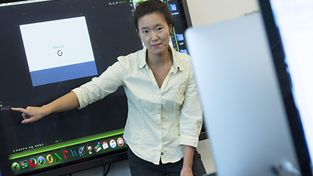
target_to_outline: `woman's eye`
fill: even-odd
[[[159,31],[163,29],[164,28],[159,27],[158,29],[157,27],[157,31]]]
[[[147,32],[149,31],[146,30],[142,31],[142,33],[149,33]]]

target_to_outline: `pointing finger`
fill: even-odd
[[[22,108],[11,108],[11,110],[16,111],[18,111],[24,113],[26,112],[26,109]]]

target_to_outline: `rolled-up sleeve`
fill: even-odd
[[[191,67],[190,75],[187,86],[185,94],[185,99],[182,107],[180,121],[180,136],[179,145],[186,145],[194,147],[197,147],[199,139],[199,135],[201,130],[203,120],[202,113],[202,109],[199,96],[195,79],[192,68]]]
[[[76,95],[78,99],[79,103],[79,109],[86,107],[87,105],[97,101],[116,91],[117,90],[119,86],[123,85],[123,75],[124,71],[122,66],[120,62],[118,61],[111,66],[98,77],[94,78],[89,82],[79,87],[72,90]]]

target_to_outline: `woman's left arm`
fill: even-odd
[[[198,138],[201,130],[203,118],[202,120],[202,109],[195,79],[192,68],[190,68],[190,74],[189,78],[187,82],[187,86],[184,95],[184,101],[182,105],[181,111],[180,122],[180,134],[179,145],[184,146],[190,146],[195,148],[198,144],[199,138]]]
[[[180,140],[179,144],[183,147],[183,167],[181,171],[181,176],[193,176],[192,172],[193,158],[195,148],[198,144],[199,138],[198,138],[201,130],[202,124],[202,110],[200,100],[198,93],[196,82],[193,71],[191,66],[189,72],[189,77],[185,93],[185,97],[183,105],[181,110],[180,125]]]
[[[189,146],[185,145],[183,145],[183,167],[181,171],[181,176],[193,176],[192,170],[193,160],[194,151],[194,147]]]

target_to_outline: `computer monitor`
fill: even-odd
[[[299,168],[295,150],[284,107],[283,101],[277,80],[274,64],[272,61],[271,52],[266,35],[262,17],[260,13],[256,13],[251,15],[200,27],[191,28],[186,31],[186,39],[189,51],[191,56],[200,97],[204,113],[204,120],[209,137],[217,175],[222,176],[241,176],[245,175],[262,176],[270,176],[278,174],[280,166],[288,165],[292,168]],[[285,175],[283,170],[280,175]]]
[[[117,60],[117,57],[137,51],[143,47],[132,20],[136,0],[120,0],[116,1],[104,0],[31,0],[27,1],[5,2],[0,4],[0,54],[0,73],[1,77],[0,90],[0,122],[1,158],[0,175],[28,175],[32,174],[45,175],[58,175],[76,172],[85,169],[112,163],[126,158],[127,142],[122,138],[127,115],[127,102],[123,87],[104,99],[92,104],[81,110],[75,109],[67,112],[52,114],[32,124],[21,124],[22,118],[20,113],[9,110],[13,107],[41,106],[69,92],[74,88],[90,81],[92,77],[98,76]],[[177,51],[188,53],[185,45],[184,32],[188,25],[183,4],[182,0],[166,0],[173,15],[175,23],[170,43]]]
[[[273,60],[275,64],[277,76],[279,80],[280,87],[284,101],[286,111],[288,115],[289,123],[291,129],[299,163],[301,168],[302,175],[312,175],[313,140],[313,111],[312,107],[313,97],[312,91],[313,87],[311,77],[313,74],[313,61],[312,63],[313,54],[312,50],[313,44],[313,4],[311,1],[301,0],[293,1],[271,0],[260,0],[259,3],[267,33],[267,36],[271,45]]]
[[[189,30],[186,35],[189,51],[193,59],[195,73],[204,110],[205,120],[210,138],[218,175],[272,175],[281,172],[287,175],[312,175],[313,131],[313,112],[311,106],[313,101],[312,90],[312,82],[310,78],[313,74],[312,69],[313,63],[311,59],[313,55],[312,49],[313,43],[313,2],[304,0],[295,1],[281,0],[259,0],[261,12],[236,19]],[[290,162],[286,166],[286,161]]]

